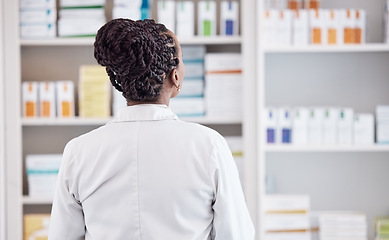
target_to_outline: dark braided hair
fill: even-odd
[[[106,71],[113,86],[118,90],[122,92],[124,97],[128,100],[142,101],[147,102],[156,100],[159,96],[165,79],[179,63],[177,48],[173,38],[169,33],[167,28],[162,24],[155,23],[152,19],[135,21],[128,19],[113,19],[98,30],[94,45],[94,56],[99,64],[106,67]]]

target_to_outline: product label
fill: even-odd
[[[233,35],[233,30],[234,22],[231,20],[226,20],[226,35]]]
[[[25,111],[26,117],[35,117],[36,115],[36,111],[35,102],[27,101],[25,104],[25,109],[26,109]]]
[[[362,29],[360,28],[356,28],[355,31],[355,43],[360,44],[362,43]]]
[[[354,43],[354,37],[355,33],[353,28],[344,28],[344,43],[346,44],[350,44]]]
[[[43,101],[41,104],[41,116],[44,117],[50,117],[50,102],[48,101]]]
[[[62,104],[62,116],[65,117],[69,117],[71,116],[70,109],[70,102],[63,101]]]
[[[322,40],[321,33],[321,29],[319,28],[313,28],[312,30],[312,34],[313,38],[312,40],[313,42],[311,43],[316,44],[321,44],[321,38]]]
[[[291,143],[291,129],[287,128],[283,128],[282,131],[282,143]]]
[[[275,143],[275,129],[269,128],[267,130],[267,143]]]
[[[204,36],[211,36],[211,21],[209,20],[204,20],[203,24],[204,28]]]
[[[328,29],[328,44],[336,44],[337,42],[337,33],[336,29]]]

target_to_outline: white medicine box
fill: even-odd
[[[74,117],[75,113],[74,112],[74,105],[75,101],[74,96],[74,83],[71,81],[58,81],[56,85],[57,101],[58,118],[59,117]]]
[[[20,9],[40,9],[44,8],[49,9],[55,9],[56,7],[56,0],[19,0],[19,4]]]
[[[201,36],[215,36],[216,34],[216,2],[207,0],[209,1],[199,1],[198,4],[198,35]]]
[[[236,1],[222,1],[221,4],[221,9],[220,30],[220,34],[228,36],[233,35],[238,35],[239,33],[239,3]]]
[[[337,141],[339,145],[351,145],[353,141],[353,133],[354,125],[353,127],[354,121],[354,112],[353,110],[349,108],[344,108],[346,109],[340,109],[338,117],[338,141]]]
[[[301,108],[297,108],[293,109],[292,114],[292,143],[296,145],[307,145],[308,141],[308,128],[309,114],[309,110],[308,108],[300,107]]]
[[[374,143],[375,136],[374,131],[374,118],[373,114],[356,114],[354,118],[354,144],[359,145],[373,145]]]
[[[47,82],[40,82],[39,85],[39,103],[40,117],[45,117],[52,118],[56,116],[56,112],[55,91],[55,83],[53,82],[49,82],[45,81]]]
[[[323,130],[322,141],[323,145],[332,145],[332,146],[337,144],[337,124],[339,112],[339,109],[329,107],[331,108],[325,108],[324,110],[323,125]]]
[[[325,32],[326,26],[326,17],[325,19],[326,14],[326,10],[318,9],[320,10],[309,10],[310,16],[310,23],[311,27],[310,32],[311,40],[311,44],[317,45],[321,45],[325,43],[326,35],[326,30]]]
[[[170,30],[173,32],[175,32],[176,31],[175,26],[175,1],[169,0],[162,0],[158,1],[158,22],[162,23],[163,24]]]
[[[176,25],[176,35],[181,38],[189,38],[194,36],[195,23],[194,22],[194,3],[191,1],[179,1],[181,2],[177,2],[176,11],[176,16],[177,20]]]
[[[38,82],[23,82],[22,85],[22,101],[23,107],[22,105],[23,113],[23,117],[27,117],[29,118],[38,116]]]
[[[276,27],[276,43],[279,45],[291,45],[292,43],[292,26],[293,12],[290,10],[280,10],[278,13]]]
[[[276,109],[272,108],[266,108],[264,112],[263,118],[265,130],[265,142],[268,144],[275,144],[276,142],[276,138],[277,118],[277,113]]]
[[[294,11],[293,14],[293,23],[292,42],[293,44],[299,46],[304,46],[309,45],[309,41],[310,37],[309,32],[309,18],[308,11],[306,10],[300,10],[298,11]]]
[[[61,161],[62,155],[60,154],[44,154],[40,155],[26,155],[26,166],[28,185],[28,195],[31,197],[52,197],[54,192],[57,177]]]
[[[341,23],[340,12],[337,10],[329,10],[325,12],[326,30],[326,39],[325,43],[329,45],[338,45],[342,43],[343,35],[342,27]]]
[[[356,14],[354,9],[345,9],[340,12],[340,15],[343,32],[343,44],[353,44],[356,42],[355,38],[356,18]]]
[[[282,144],[290,144],[291,142],[292,123],[291,116],[291,112],[289,108],[280,108],[279,110],[278,108],[277,121],[277,129],[276,142]]]

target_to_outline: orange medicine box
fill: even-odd
[[[23,108],[22,106],[23,112],[23,117],[29,117],[27,118],[33,117],[37,117],[38,111],[38,83],[36,82],[23,82],[22,87],[22,96]]]
[[[54,82],[40,82],[39,85],[39,101],[40,117],[47,117],[51,118],[56,116],[55,107],[55,86]]]
[[[310,30],[311,40],[311,44],[318,45],[324,44],[325,42],[326,37],[325,26],[325,10],[310,10],[310,20],[311,26]]]
[[[326,44],[333,45],[337,45],[341,43],[343,38],[343,32],[342,30],[339,11],[335,10],[329,10],[325,12],[326,18]]]
[[[57,101],[58,117],[74,117],[74,87],[74,83],[71,81],[60,81],[56,83]]]
[[[48,238],[49,226],[50,218],[50,214],[28,214],[24,215],[24,240],[47,240]]]
[[[341,19],[343,27],[343,43],[346,44],[353,44],[357,41],[355,39],[356,37],[355,31],[356,25],[356,18],[355,20],[356,15],[355,10],[351,9],[346,9],[348,10],[343,10],[341,13]]]
[[[366,12],[365,10],[357,9],[355,12],[355,43],[358,44],[364,44],[366,41]]]

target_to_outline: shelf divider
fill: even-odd
[[[383,145],[376,144],[372,145],[361,145],[339,146],[308,146],[286,145],[266,145],[264,150],[268,153],[272,153],[293,152],[389,152],[389,145]]]
[[[20,40],[21,46],[93,46],[95,39],[94,37],[88,37],[84,38],[80,37],[81,38],[62,38],[46,39],[42,39]],[[242,36],[225,36],[205,37],[195,36],[195,37],[183,39],[179,39],[180,45],[197,45],[201,44],[208,45],[222,45],[237,44],[241,44],[242,40]]]
[[[49,119],[39,118],[30,118],[32,119],[24,118],[22,120],[22,126],[94,126],[94,125],[98,126],[103,125],[112,120],[114,118],[85,118],[75,117],[73,118],[67,118],[69,119],[61,118],[53,118]],[[197,117],[190,117],[192,118],[184,117],[180,117],[180,120],[188,122],[193,122],[203,124],[211,124],[223,125],[238,124],[242,124],[242,118],[238,117],[224,118]]]
[[[323,45],[319,45],[297,46],[264,46],[264,52],[269,54],[270,53],[345,53],[350,52],[348,53],[359,52],[389,52],[389,44],[377,43],[371,44],[365,44],[359,45],[355,44],[351,45],[339,45],[335,46]]]

